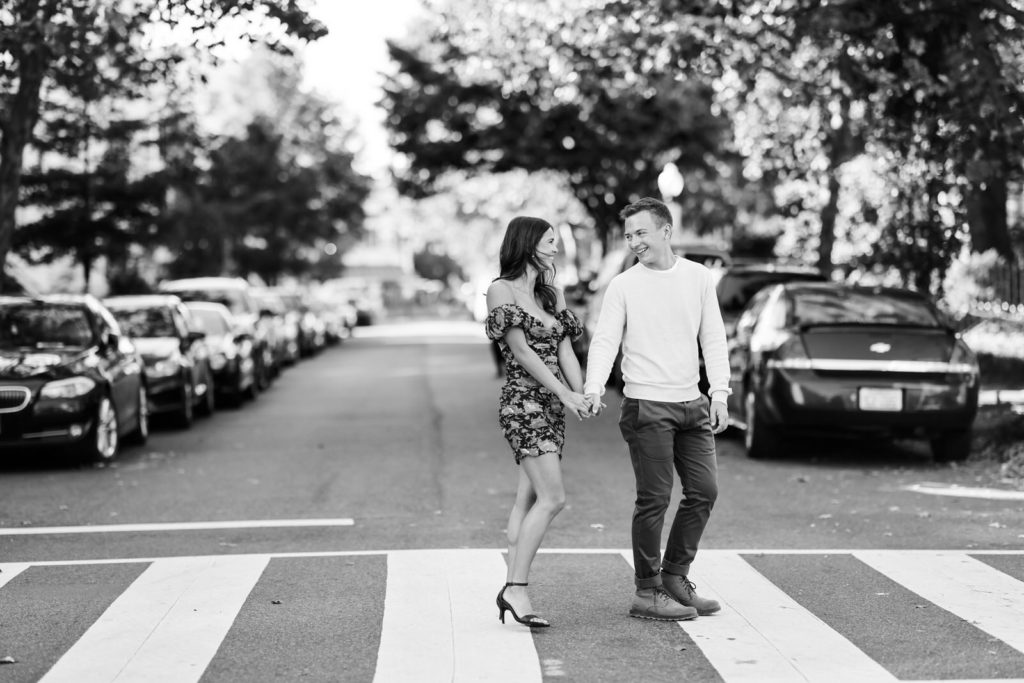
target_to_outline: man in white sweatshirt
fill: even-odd
[[[632,527],[636,593],[629,614],[634,617],[663,620],[685,620],[719,611],[718,602],[698,596],[687,576],[717,496],[717,467],[714,435],[726,429],[730,374],[725,331],[711,273],[706,267],[676,256],[671,249],[672,217],[665,203],[646,197],[624,208],[620,215],[625,220],[625,240],[640,262],[614,278],[607,288],[594,337],[589,348],[585,391],[595,414],[602,408],[600,399],[621,342],[623,354],[621,366],[624,384],[619,426],[629,450],[636,479],[636,499]],[[674,517],[662,561],[660,549],[663,526],[674,483],[674,472],[680,476],[684,497]],[[699,354],[703,352],[711,400],[699,392]]]

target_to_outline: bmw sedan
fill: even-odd
[[[35,297],[0,297],[0,449],[14,449],[35,446],[57,446],[93,461],[111,460],[119,454],[124,437],[143,444],[148,436],[148,408],[142,362],[133,344],[122,336],[118,325],[108,310],[90,295]]]
[[[132,339],[144,360],[150,409],[153,414],[167,414],[172,416],[178,426],[186,428],[192,425],[196,413],[207,416],[213,413],[215,402],[213,376],[204,339],[205,335],[193,320],[191,314],[178,297],[171,295],[138,295],[106,298],[103,302],[116,318],[122,331]]]
[[[979,371],[976,357],[926,296],[906,289],[857,287],[833,283],[790,283],[773,285],[760,291],[741,314],[730,342],[731,384],[730,409],[737,427],[743,428],[746,450],[753,459],[780,454],[784,435],[878,435],[893,438],[923,438],[929,441],[935,461],[963,461],[970,453],[972,426],[978,407]]]

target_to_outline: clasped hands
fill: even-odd
[[[563,401],[564,405],[581,420],[596,416],[607,406],[601,401],[599,394],[584,394],[576,392],[570,392]]]

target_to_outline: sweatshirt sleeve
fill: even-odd
[[[730,372],[726,334],[712,277],[706,277],[704,281],[704,293],[699,334],[699,338],[709,384],[709,394],[714,399],[714,392],[721,391],[727,396],[730,392]]]
[[[589,346],[584,394],[603,394],[605,387],[622,340],[626,318],[624,297],[616,277],[609,283],[602,304],[594,336]]]

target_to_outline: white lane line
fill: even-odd
[[[900,487],[904,490],[912,492],[931,495],[980,499],[997,500],[1024,501],[1024,491],[1020,491],[975,487],[965,487],[954,485],[924,482]]]
[[[542,680],[539,660],[529,629],[513,622],[509,613],[503,626],[498,620],[495,598],[505,579],[506,565],[499,550],[433,550],[389,554],[387,587],[380,643],[374,680],[382,683],[474,681],[527,682]]]
[[[108,533],[164,531],[181,531],[204,530],[308,527],[333,527],[354,525],[354,520],[350,518],[331,519],[250,520],[161,523],[43,527],[26,527],[0,528],[0,536],[29,535]]]
[[[1024,583],[963,553],[954,554],[941,552],[901,556],[866,551],[855,553],[855,557],[927,600],[960,617],[981,630],[1003,641],[1019,651],[1024,652]]]
[[[815,615],[801,606],[735,553],[701,551],[691,576],[702,593],[721,602],[723,610],[715,615],[679,623],[726,682],[759,682],[820,681],[860,683],[897,681],[896,677]],[[632,565],[632,551],[622,555]]]
[[[31,565],[27,563],[0,563],[0,587],[2,587],[8,583]]]
[[[185,683],[199,680],[269,561],[268,556],[175,559],[158,560],[146,570],[111,605],[40,681],[44,683],[110,683],[114,681]]]
[[[728,549],[701,549],[701,558],[708,554],[769,555],[830,555],[843,554],[852,555],[858,552],[865,552],[871,549],[837,548],[809,549],[799,548],[788,549],[779,548]],[[276,558],[360,557],[416,553],[420,550],[369,549],[362,550],[282,552],[265,553],[258,555]],[[123,558],[100,558],[69,560],[41,560],[27,562],[33,566],[68,566],[137,563],[150,563],[165,559],[170,556],[146,556]],[[561,548],[547,549],[541,548],[538,554],[605,555],[629,555],[633,551],[613,548]],[[997,549],[948,549],[941,552],[977,555],[1002,556],[1024,556],[1024,549],[1013,550]],[[937,550],[907,549],[903,550],[881,550],[872,552],[895,554],[933,554]],[[224,557],[224,554],[208,556],[180,556],[194,559]],[[230,557],[247,557],[252,555],[240,553]]]

